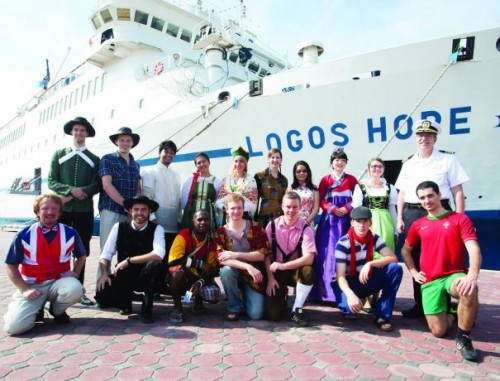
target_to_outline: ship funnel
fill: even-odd
[[[224,65],[224,61],[227,55],[225,49],[220,46],[216,45],[210,45],[205,52],[205,67],[207,71],[208,82],[208,86],[211,86],[223,77],[225,73],[223,69]]]
[[[318,57],[325,51],[321,43],[317,41],[309,41],[303,43],[299,45],[297,54],[303,59],[303,66],[306,66],[318,63]]]

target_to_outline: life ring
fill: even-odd
[[[159,75],[163,72],[164,68],[164,66],[163,62],[160,61],[156,63],[154,67],[154,71],[155,75]]]

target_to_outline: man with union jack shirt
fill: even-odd
[[[82,284],[77,279],[85,264],[86,252],[80,237],[74,229],[68,226],[57,222],[62,211],[63,205],[61,198],[54,194],[47,194],[36,197],[34,205],[34,209],[38,222],[24,228],[17,234],[12,243],[5,261],[7,275],[17,290],[14,294],[4,317],[4,331],[10,335],[18,335],[34,327],[36,321],[42,321],[44,316],[44,308],[46,301],[50,302],[49,313],[54,317],[54,321],[59,324],[69,323],[69,316],[65,313],[68,307],[80,301],[83,294]],[[75,259],[72,271],[71,265],[73,257]]]

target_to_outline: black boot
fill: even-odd
[[[155,320],[152,312],[153,304],[153,299],[154,299],[153,295],[149,294],[145,294],[143,300],[141,310],[141,321],[146,324],[150,324],[154,322]]]

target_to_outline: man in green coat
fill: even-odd
[[[95,137],[95,131],[92,125],[84,117],[77,117],[64,125],[64,133],[73,136],[73,146],[57,150],[52,157],[48,180],[48,188],[62,197],[64,208],[60,222],[73,227],[79,233],[88,256],[90,240],[92,237],[94,217],[93,206],[93,196],[101,191],[101,183],[98,171],[100,159],[85,147],[86,137]],[[81,299],[81,304],[90,306],[95,304],[84,294]],[[84,267],[80,272],[79,281],[84,284]]]

